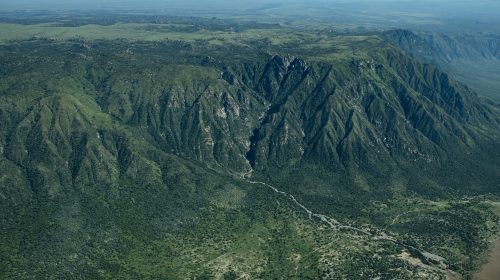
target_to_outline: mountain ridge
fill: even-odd
[[[411,245],[443,256],[451,240],[460,246],[460,254],[450,253],[450,269],[462,272],[478,265],[478,252],[486,246],[480,239],[486,235],[491,216],[487,207],[470,203],[428,201],[430,197],[447,200],[466,195],[494,195],[498,192],[495,150],[498,145],[498,108],[481,100],[475,93],[432,66],[419,63],[380,39],[355,37],[351,44],[358,53],[335,51],[329,46],[310,56],[311,50],[297,48],[293,54],[276,53],[276,47],[254,49],[239,45],[208,45],[204,42],[163,42],[27,40],[1,45],[0,114],[1,225],[2,271],[9,278],[30,278],[23,273],[31,272],[40,277],[127,278],[199,278],[237,273],[266,278],[284,274],[299,278],[356,275],[366,256],[363,245],[380,251],[384,258],[370,257],[373,264],[364,265],[367,275],[388,275],[394,264],[405,266],[399,277],[416,277],[439,276],[437,271],[406,263],[400,250],[421,261],[425,259],[396,244],[323,229],[301,212],[293,201],[273,196],[274,191],[247,183],[241,175],[280,187],[310,210],[358,225],[387,226]],[[430,218],[445,212],[453,222],[444,229],[462,228],[468,235],[431,232],[432,238],[419,232],[420,220],[390,224],[382,218],[388,212],[417,206],[428,209]],[[330,266],[319,264],[337,250],[346,253]],[[357,259],[353,266],[345,265],[348,259]],[[296,254],[311,256],[297,261]],[[490,153],[482,162],[476,160]]]
[[[482,95],[491,98],[498,99],[498,84],[496,83],[500,66],[500,39],[498,35],[485,33],[473,34],[462,34],[450,35],[428,32],[414,32],[402,29],[383,32],[382,37],[396,46],[412,57],[426,63],[429,63],[437,66],[449,73],[454,75],[455,78],[466,84]]]

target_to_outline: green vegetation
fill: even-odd
[[[0,189],[0,275],[6,279],[143,279],[291,279],[346,278],[444,279],[447,273],[460,273],[466,280],[480,265],[490,237],[496,234],[499,216],[493,205],[499,201],[499,108],[496,104],[485,103],[472,91],[435,67],[414,61],[376,35],[336,35],[245,23],[230,30],[232,23],[213,19],[181,19],[157,24],[128,22],[88,25],[84,22],[26,25],[5,23],[0,26]]]
[[[473,35],[465,34],[450,36],[442,34],[426,32],[421,32],[416,34],[405,30],[395,30],[384,33],[384,38],[393,43],[410,55],[424,62],[438,65],[443,69],[453,74],[462,82],[468,85],[482,95],[486,96],[495,100],[499,100],[500,77],[498,73],[500,73],[500,38],[498,35],[486,33]]]

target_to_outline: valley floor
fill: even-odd
[[[488,262],[482,266],[481,270],[475,275],[475,279],[480,280],[495,280],[499,278],[500,276],[500,239],[497,239],[494,244],[494,246],[492,250],[489,255]]]

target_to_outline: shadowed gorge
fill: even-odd
[[[491,239],[497,234],[499,214],[497,210],[500,177],[499,104],[481,98],[475,91],[428,61],[407,55],[408,50],[393,36],[413,36],[403,31],[346,34],[324,33],[246,22],[231,29],[233,22],[215,19],[179,18],[172,22],[147,25],[120,22],[100,25],[79,24],[38,28],[68,28],[74,32],[94,30],[82,37],[68,38],[65,34],[11,39],[0,43],[0,275],[6,279],[337,279],[445,279],[448,275],[470,279],[482,264]],[[131,37],[106,39],[91,37],[116,29]]]

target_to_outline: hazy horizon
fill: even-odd
[[[270,5],[276,6],[301,5],[313,6],[334,4],[340,7],[355,7],[360,10],[372,9],[410,10],[416,12],[420,10],[437,14],[443,14],[450,13],[467,15],[469,14],[500,15],[500,1],[484,0],[475,1],[467,0],[456,1],[446,0],[435,1],[427,0],[358,0],[351,1],[341,0],[315,0],[311,1],[297,0],[290,0],[286,1],[278,0],[256,0],[252,1],[248,0],[235,1],[225,0],[208,1],[200,0],[187,0],[182,2],[170,0],[104,0],[75,0],[71,1],[57,0],[43,0],[39,1],[31,0],[7,1],[0,1],[0,10],[74,10],[83,9],[87,10],[112,9],[148,10],[155,9],[165,9],[208,10],[228,9],[241,10],[266,7]]]
[[[127,0],[123,1],[113,0],[104,1],[94,0],[76,0],[72,1],[54,0],[20,0],[15,2],[9,1],[0,1],[0,11],[7,13],[11,11],[94,11],[131,12],[155,15],[208,16],[213,17],[264,20],[279,22],[301,19],[305,21],[313,21],[331,24],[348,24],[352,26],[361,26],[369,28],[410,28],[417,27],[424,30],[454,32],[500,32],[496,27],[500,19],[500,1],[484,0],[473,1],[467,0],[458,1],[444,0],[439,1],[421,0],[356,0],[352,1],[340,0],[315,0],[311,1],[297,0],[286,1],[274,0],[244,0],[240,1],[220,0],[213,1],[189,0],[180,2],[171,0]]]

